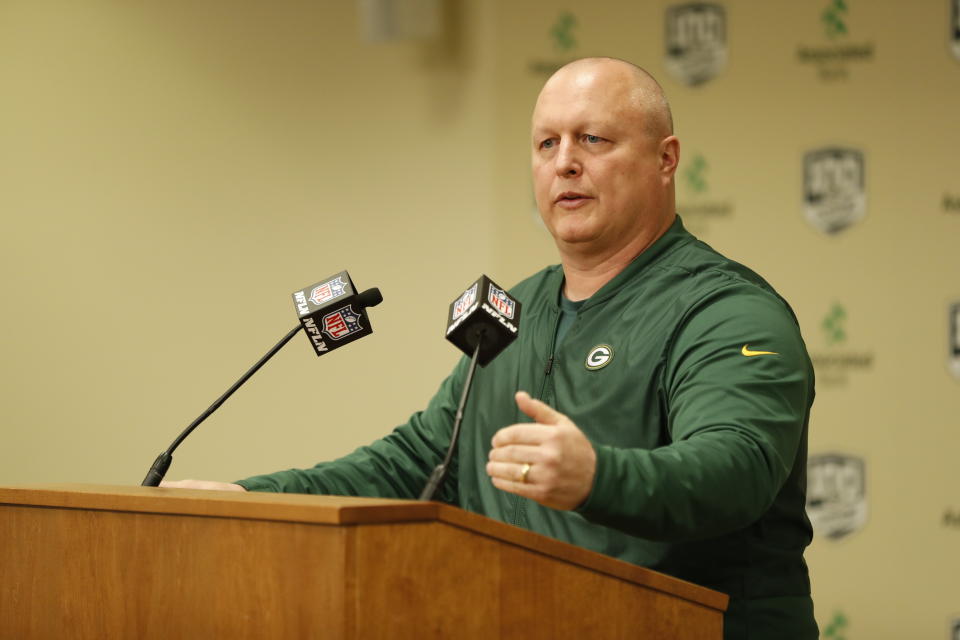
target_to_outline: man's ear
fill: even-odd
[[[663,139],[660,143],[658,151],[659,159],[659,168],[664,178],[668,179],[672,179],[678,167],[680,155],[679,139],[675,136],[671,135]]]

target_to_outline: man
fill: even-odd
[[[793,312],[768,284],[750,270],[723,257],[685,231],[675,213],[674,178],[680,151],[662,89],[645,71],[618,59],[592,58],[572,62],[551,77],[542,90],[533,113],[532,162],[538,208],[558,247],[561,262],[521,282],[513,291],[524,307],[524,326],[519,338],[478,376],[467,410],[456,465],[440,499],[477,512],[731,594],[725,629],[726,638],[817,638],[803,553],[812,533],[804,511],[807,422],[813,397],[813,373]],[[185,482],[165,485],[415,498],[444,452],[467,366],[463,360],[426,408],[386,437],[335,462],[246,479],[237,485]]]

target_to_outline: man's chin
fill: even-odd
[[[588,251],[599,243],[597,235],[589,230],[578,229],[576,230],[563,230],[555,232],[553,235],[557,247],[562,251],[566,249],[572,250],[578,252]]]

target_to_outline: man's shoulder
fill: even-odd
[[[640,299],[646,299],[648,291],[657,291],[664,300],[669,300],[669,310],[681,317],[706,312],[712,316],[716,313],[732,313],[741,320],[748,308],[763,317],[779,317],[796,325],[796,317],[789,304],[768,281],[751,268],[724,254],[682,229],[682,241],[677,241],[646,270],[637,274],[628,286],[629,296],[635,295]]]
[[[719,289],[732,288],[782,299],[774,287],[761,275],[749,267],[721,253],[703,241],[691,236],[691,241],[679,245],[655,267],[666,277],[672,277],[683,282],[683,288],[695,296],[705,294]]]

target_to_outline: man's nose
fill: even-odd
[[[560,142],[556,160],[555,170],[558,176],[569,177],[574,177],[580,175],[582,171],[582,166],[579,155],[579,151],[573,142],[565,140]]]

